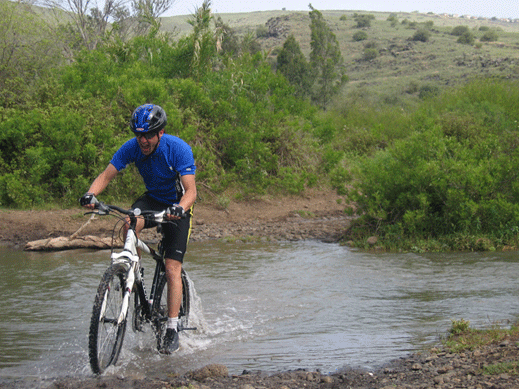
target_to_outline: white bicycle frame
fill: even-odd
[[[112,264],[120,264],[124,266],[127,272],[125,287],[125,292],[123,297],[123,301],[120,313],[117,321],[117,325],[121,324],[126,319],[128,311],[130,298],[136,277],[140,281],[141,275],[139,270],[140,264],[140,258],[137,249],[139,248],[150,255],[151,251],[147,244],[140,240],[133,229],[128,229],[127,235],[123,249],[121,252],[113,252],[111,256]],[[165,213],[163,212],[156,215],[155,219],[157,222],[161,222]],[[106,299],[105,297],[102,309],[103,314],[100,317],[104,317]]]

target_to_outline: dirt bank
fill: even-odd
[[[302,197],[268,198],[250,202],[231,202],[225,210],[210,203],[200,202],[195,206],[194,223],[191,241],[201,241],[211,239],[252,239],[291,240],[314,239],[333,243],[339,239],[351,220],[344,213],[344,200],[332,192],[312,192]],[[4,210],[0,211],[2,222],[0,226],[0,244],[23,249],[27,242],[47,238],[72,235],[85,224],[89,217],[84,215],[84,209],[79,207],[73,209],[37,211],[26,211]],[[110,236],[115,222],[113,217],[97,217],[81,231],[80,235]],[[149,230],[143,235],[144,239],[152,240],[157,238],[155,230]]]

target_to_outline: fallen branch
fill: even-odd
[[[84,248],[97,249],[109,249],[112,247],[122,247],[122,243],[118,238],[114,243],[111,237],[103,238],[90,235],[78,237],[78,234],[93,220],[96,214],[92,214],[90,218],[74,233],[68,237],[64,237],[50,238],[33,241],[27,243],[24,249],[27,251],[52,251]]]
[[[70,239],[70,237],[64,237],[50,238],[28,242],[25,247],[25,251],[46,251],[63,250],[84,248],[101,249],[109,249],[112,247],[122,247],[122,243],[118,239],[113,246],[112,243],[112,237],[102,238],[90,235]]]

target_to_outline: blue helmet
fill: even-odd
[[[145,133],[157,131],[157,132],[163,129],[166,125],[167,121],[167,117],[165,112],[163,108],[157,105],[151,104],[145,104],[138,107],[134,110],[130,124],[131,129],[135,133]]]

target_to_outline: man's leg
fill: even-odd
[[[165,261],[167,284],[168,324],[162,352],[169,353],[176,351],[179,347],[178,335],[177,331],[178,327],[178,317],[182,300],[183,289],[181,272],[184,255],[191,230],[191,218],[189,214],[188,218],[178,220],[173,224],[165,224],[164,231],[169,243],[165,248]]]
[[[171,318],[178,318],[178,316],[182,299],[182,282],[181,277],[182,263],[176,260],[171,259],[167,258],[165,261],[166,267],[167,288],[168,294],[167,292],[168,315]]]
[[[166,258],[165,263],[166,268],[167,288],[168,321],[162,352],[168,354],[172,353],[178,350],[179,346],[178,329],[178,316],[182,299],[182,291],[183,289],[181,276],[182,264],[181,262],[170,258]]]

